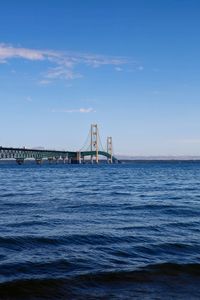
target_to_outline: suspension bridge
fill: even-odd
[[[0,146],[0,159],[15,159],[19,165],[23,164],[26,159],[34,159],[37,164],[41,164],[43,160],[48,160],[49,163],[63,161],[63,163],[75,164],[79,164],[87,162],[99,164],[99,157],[104,157],[107,161],[107,163],[119,163],[118,159],[114,156],[113,151],[113,146],[112,137],[107,137],[106,146],[106,150],[103,148],[97,124],[92,124],[86,140],[83,147],[78,151],[67,151],[40,149],[31,149],[23,147],[23,148],[4,147]]]

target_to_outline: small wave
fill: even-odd
[[[179,200],[183,199],[183,197],[177,196],[171,196],[170,195],[169,200]]]
[[[32,202],[6,202],[8,203],[4,203],[0,204],[4,207],[9,208],[14,208],[17,207],[15,208],[25,207],[23,208],[30,207],[34,207],[36,204]]]
[[[147,268],[146,268],[149,272],[160,275],[175,275],[189,274],[195,276],[200,276],[200,264],[198,263],[183,264],[171,263],[163,263],[161,264],[151,265]]]
[[[127,298],[131,299],[138,295],[138,300],[144,297],[146,288],[149,292],[149,288],[155,291],[154,297],[150,297],[150,293],[146,299],[154,299],[158,297],[158,291],[163,299],[167,299],[163,293],[170,293],[169,288],[169,284],[173,285],[174,289],[173,300],[178,296],[183,295],[183,299],[187,299],[188,296],[184,297],[187,291],[191,299],[199,293],[199,288],[198,284],[200,277],[200,264],[186,264],[164,263],[162,264],[150,265],[146,267],[136,270],[89,273],[76,276],[56,278],[57,277],[52,278],[48,277],[39,279],[29,279],[17,280],[0,284],[0,291],[1,299],[54,299],[85,299],[87,295],[87,299],[124,299],[124,294],[129,293]],[[195,286],[195,290],[191,290],[191,286]],[[140,293],[138,294],[138,286],[140,289]],[[100,295],[104,295],[104,297],[100,297]],[[183,277],[184,279],[184,287],[183,284]],[[122,296],[118,298],[119,294]],[[195,297],[194,299],[199,299]]]
[[[26,192],[18,192],[12,193],[12,192],[0,194],[0,198],[8,198],[10,197],[23,196],[21,197],[26,196],[34,196],[41,195],[41,192],[30,192],[24,191]]]
[[[112,196],[129,196],[133,194],[130,192],[126,192],[114,191],[109,194]]]
[[[0,237],[0,243],[1,247],[13,248],[18,249],[22,249],[42,246],[49,245],[53,246],[66,245],[102,245],[126,243],[134,242],[138,241],[138,238],[131,235],[117,237],[116,235],[86,234],[88,235],[80,234],[71,234],[73,235],[63,236],[50,237],[40,236],[12,236]]]
[[[145,203],[142,205],[138,205],[132,206],[132,209],[139,210],[149,209],[152,210],[150,209],[157,210],[162,210],[171,208],[175,207],[173,205],[164,203],[160,203],[156,202],[158,203]]]
[[[10,249],[10,248],[19,249],[31,248],[35,246],[35,247],[49,245],[57,245],[62,244],[63,240],[55,237],[43,237],[25,236],[11,236],[7,237],[0,237],[0,243],[1,247],[6,247]]]
[[[183,216],[188,218],[189,217],[198,217],[199,215],[199,211],[193,209],[180,207],[176,207],[172,208],[167,208],[162,212],[165,214],[172,216],[182,217]]]
[[[48,222],[44,221],[38,221],[34,220],[32,221],[24,221],[16,223],[17,222],[6,224],[10,226],[11,227],[15,227],[13,228],[28,226],[28,227],[31,226],[39,226],[37,225],[41,226],[48,225]]]
[[[16,193],[6,193],[0,194],[0,198],[6,198],[18,196],[22,196],[26,195],[22,193],[18,193],[14,192]]]
[[[193,230],[197,229],[198,231],[199,229],[199,221],[194,221],[193,217],[191,220],[186,219],[183,221],[182,222],[178,221],[170,222],[165,224],[166,227],[179,228],[191,228]],[[195,228],[196,227],[198,228]]]
[[[10,276],[8,277],[14,278],[18,276],[19,273],[22,278],[24,274],[25,274],[30,277],[31,276],[35,276],[33,275],[39,276],[39,274],[50,274],[55,276],[58,275],[63,272],[66,274],[69,272],[71,272],[75,269],[80,269],[81,267],[82,266],[77,263],[77,260],[76,263],[71,262],[66,259],[59,259],[55,260],[51,260],[34,262],[35,261],[28,261],[21,263],[1,263],[0,267],[1,269],[1,275],[6,276]]]
[[[178,243],[166,243],[152,244],[137,246],[135,248],[139,254],[144,253],[150,255],[155,255],[157,256],[165,254],[176,254],[180,256],[181,253],[187,254],[189,253],[193,254],[195,253],[199,253],[200,249],[199,245],[192,244],[180,243],[176,242]]]

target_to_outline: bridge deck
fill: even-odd
[[[78,158],[83,158],[87,156],[95,156],[97,152],[93,151],[68,151],[40,149],[19,148],[5,147],[0,147],[0,159],[14,159],[18,160],[31,159],[31,158],[36,160],[41,159],[60,159],[58,158],[67,159],[78,160]],[[108,153],[104,151],[98,151],[98,155],[100,155],[106,157],[107,159],[111,159],[111,155]],[[114,162],[118,162],[117,158],[113,156],[112,157],[112,161]]]

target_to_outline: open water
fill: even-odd
[[[139,162],[138,163],[114,165],[43,165],[27,164],[20,166],[13,164],[0,164],[0,299],[138,299],[200,299],[200,162]]]

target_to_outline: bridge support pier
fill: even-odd
[[[72,158],[70,163],[73,164],[80,164],[79,160],[76,159],[78,158]]]
[[[77,155],[77,164],[81,164],[82,160],[81,162],[81,154],[78,150]]]
[[[36,164],[41,165],[42,163],[42,158],[36,158],[35,160]]]
[[[50,158],[49,156],[48,161],[50,165],[53,161],[53,158],[51,157]]]
[[[59,157],[55,157],[55,162],[57,165],[59,161]]]
[[[93,124],[91,125],[90,136],[91,134],[90,148],[91,152],[95,152],[95,161],[98,165],[99,157],[99,152],[98,154],[99,146],[99,135],[98,128],[97,124]],[[91,162],[93,165],[93,154],[91,154]]]
[[[62,157],[63,163],[66,164],[67,158],[68,157]]]
[[[18,165],[22,165],[24,162],[24,158],[16,158],[16,161]]]
[[[111,156],[107,158],[107,162],[111,164],[113,163],[113,148],[112,137],[107,137],[107,153],[111,154],[109,155]]]

